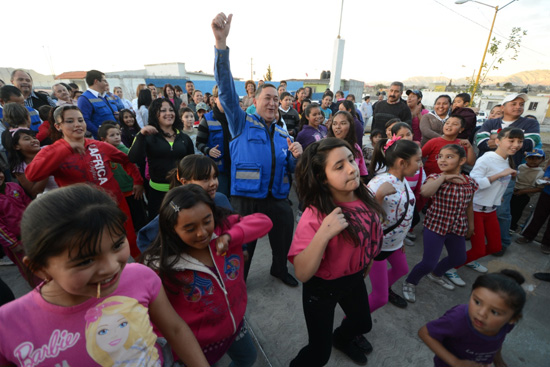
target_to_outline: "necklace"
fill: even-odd
[[[176,136],[177,134],[175,131],[173,134],[164,132],[162,129],[161,131],[164,137],[168,138],[172,138]]]

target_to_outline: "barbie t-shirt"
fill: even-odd
[[[160,279],[151,269],[139,264],[127,264],[121,274],[117,290],[107,297],[92,298],[81,304],[71,307],[65,307],[51,304],[44,300],[40,292],[41,285],[22,297],[1,307],[0,314],[0,365],[13,364],[26,367],[43,366],[62,366],[66,367],[87,366],[162,366],[162,354],[156,342],[157,338],[153,331],[148,312],[149,305],[158,295],[161,285]]]

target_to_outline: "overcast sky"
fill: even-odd
[[[184,62],[188,71],[202,71],[212,73],[214,53],[210,22],[218,12],[233,13],[234,17],[228,44],[231,49],[232,70],[236,77],[250,78],[251,57],[256,80],[261,78],[270,63],[275,80],[298,78],[319,78],[321,71],[331,69],[333,47],[338,31],[341,2],[337,0],[205,0],[201,1],[173,0],[156,1],[130,0],[88,1],[29,0],[3,2],[0,6],[4,28],[0,66],[28,68],[44,74],[97,69],[106,72],[141,69],[147,64],[171,62]],[[340,35],[346,41],[342,77],[368,81],[402,80],[414,76],[443,76],[454,78],[469,76],[479,67],[494,12],[491,8],[471,2],[459,6],[452,0],[345,0]],[[505,62],[493,75],[508,75],[525,70],[550,69],[550,8],[548,0],[519,0],[498,12],[494,35],[505,43],[513,26],[528,30],[518,60]],[[487,4],[502,6],[510,1],[486,0]]]

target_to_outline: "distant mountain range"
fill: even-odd
[[[539,85],[546,86],[550,86],[550,70],[533,70],[529,71],[525,71],[507,76],[492,76],[490,73],[483,85],[495,85],[499,82],[501,86],[505,83],[509,82],[516,86],[523,86],[530,85],[534,86]],[[451,80],[451,78],[441,76],[437,77],[423,76],[415,76],[402,81],[407,86],[427,86],[434,83],[443,83],[448,84]],[[464,85],[468,84],[467,78],[465,76],[464,78],[452,79],[452,85]],[[368,82],[367,84],[372,85],[379,84],[377,83],[387,84],[391,83],[391,81],[375,82]]]

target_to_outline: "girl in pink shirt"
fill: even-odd
[[[298,195],[306,208],[299,222],[288,256],[295,267],[296,277],[303,282],[303,304],[309,339],[309,344],[303,348],[290,364],[291,367],[308,365],[323,366],[328,362],[333,344],[358,364],[365,364],[367,360],[365,354],[371,351],[372,347],[364,351],[353,342],[355,338],[369,331],[372,326],[364,277],[368,272],[373,258],[378,254],[382,240],[380,217],[384,214],[365,186],[361,183],[354,153],[355,149],[344,140],[329,137],[311,144],[304,152],[295,170]],[[334,310],[338,303],[347,316],[333,334]]]
[[[106,192],[87,184],[76,184],[49,192],[32,202],[24,213],[21,223],[22,240],[26,255],[23,260],[29,273],[43,280],[34,290],[0,308],[0,365],[41,366],[96,366],[143,365],[159,367],[170,361],[162,356],[172,357],[170,353],[163,353],[167,341],[188,366],[209,366],[192,332],[170,305],[160,279],[153,271],[142,265],[134,263],[127,265],[130,253],[124,227],[125,215]],[[162,344],[153,331],[152,323],[162,332],[166,339]]]

